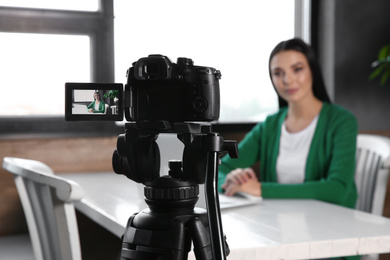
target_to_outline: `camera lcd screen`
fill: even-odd
[[[114,83],[65,83],[65,119],[68,121],[119,121],[123,120],[123,85]]]

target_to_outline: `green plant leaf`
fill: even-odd
[[[380,84],[382,87],[386,83],[390,76],[390,44],[387,44],[381,48],[378,54],[378,59],[371,64],[371,65],[374,69],[370,75],[369,76],[369,80],[371,80],[375,78],[380,76]]]
[[[381,86],[384,86],[390,75],[390,71],[388,68],[387,71],[386,69],[382,75],[380,83]]]
[[[369,80],[372,80],[377,77],[381,74],[385,66],[386,65],[382,64],[377,67],[376,68],[370,75],[369,78]]]
[[[104,97],[107,98],[109,97],[114,98],[118,96],[119,92],[118,90],[111,90],[104,94]]]
[[[379,53],[378,58],[379,61],[387,58],[390,54],[390,45],[386,45],[382,47]]]

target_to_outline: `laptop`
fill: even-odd
[[[246,193],[238,193],[233,196],[228,196],[220,193],[219,196],[220,209],[222,210],[224,209],[238,207],[259,204],[263,201],[261,197],[257,197]],[[196,205],[196,207],[202,208],[206,209],[206,205],[204,193],[204,185],[199,185],[200,190],[199,195],[199,199]]]
[[[77,104],[73,104],[72,109],[72,114],[88,114],[88,109],[86,105]]]

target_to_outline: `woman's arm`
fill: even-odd
[[[94,113],[95,101],[92,102],[87,106],[89,114],[90,113]]]
[[[87,107],[89,109],[93,108],[91,109],[93,109],[95,104],[95,101],[91,102]]]
[[[221,193],[223,190],[222,185],[225,183],[226,177],[230,172],[238,168],[244,169],[251,166],[257,162],[259,157],[259,153],[261,125],[259,123],[249,132],[239,144],[238,147],[239,154],[239,158],[233,159],[226,155],[222,158],[221,163],[219,167],[218,182],[218,186]]]
[[[282,184],[267,182],[263,182],[261,186],[262,190],[262,196],[267,198],[303,198],[316,199],[347,206],[354,207],[356,199],[356,189],[354,179],[356,148],[356,140],[358,129],[356,118],[350,113],[343,110],[334,110],[329,110],[329,115],[325,116],[325,120],[319,121],[316,135],[312,138],[314,143],[311,148],[306,166],[306,179],[304,183],[300,184]]]

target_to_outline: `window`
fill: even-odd
[[[91,102],[95,99],[93,97],[96,90],[74,90],[74,94],[73,99],[74,102]]]
[[[0,66],[2,70],[2,76],[0,82],[3,92],[0,113],[0,138],[38,136],[65,136],[69,135],[86,136],[111,136],[121,132],[113,122],[64,122],[65,81],[94,82],[114,82],[113,45],[113,0],[98,0],[68,1],[14,0],[10,1],[0,0],[0,21],[1,53]]]
[[[51,9],[64,10],[92,11],[98,11],[98,0],[81,0],[83,1],[75,0],[32,0],[0,0],[0,6],[16,7],[31,8]]]
[[[0,103],[0,110],[3,116],[41,115],[60,115],[64,113],[64,82],[68,81],[81,82],[90,82],[90,44],[89,37],[85,36],[45,34],[7,33],[0,33],[0,40],[1,44],[0,53],[0,71],[4,72],[0,78],[0,84],[4,88],[2,93],[5,98]]]
[[[65,82],[114,82],[113,70],[113,24],[112,1],[95,0],[77,1],[52,1],[42,0],[26,1],[22,0],[12,1],[0,0],[0,68],[3,73],[0,79],[0,85],[4,88],[2,102],[0,102],[0,116],[14,117],[21,116],[54,116],[63,118],[64,114],[65,88]]]
[[[246,0],[241,2],[221,0],[202,0],[194,1],[172,0],[163,1],[157,0],[130,1],[125,0],[115,0],[114,4],[115,22],[115,74],[116,82],[126,82],[125,73],[134,61],[151,54],[162,54],[168,56],[174,63],[178,57],[185,57],[193,59],[195,65],[214,67],[222,72],[222,77],[220,81],[221,101],[221,109],[220,122],[226,122],[259,121],[278,109],[277,98],[270,81],[268,71],[268,57],[273,47],[279,42],[294,36],[294,1],[288,0],[261,1],[257,0]]]
[[[126,83],[126,71],[133,62],[150,54],[162,54],[168,56],[174,63],[179,56],[193,59],[195,65],[214,67],[222,72],[222,78],[220,82],[221,96],[221,110],[220,123],[261,121],[267,115],[277,110],[277,100],[268,75],[268,55],[275,44],[282,40],[293,37],[296,11],[294,3],[308,0],[279,0],[269,1],[247,0],[240,2],[229,0],[201,0],[197,1],[171,0],[145,0],[141,1],[113,0],[54,1],[46,0],[0,0],[0,40],[2,47],[0,51],[0,67],[4,73],[0,80],[1,86],[6,86],[4,94],[7,98],[0,103],[0,117],[11,117],[15,120],[37,116],[53,116],[63,120],[64,83],[69,81],[88,82],[109,82]]]

